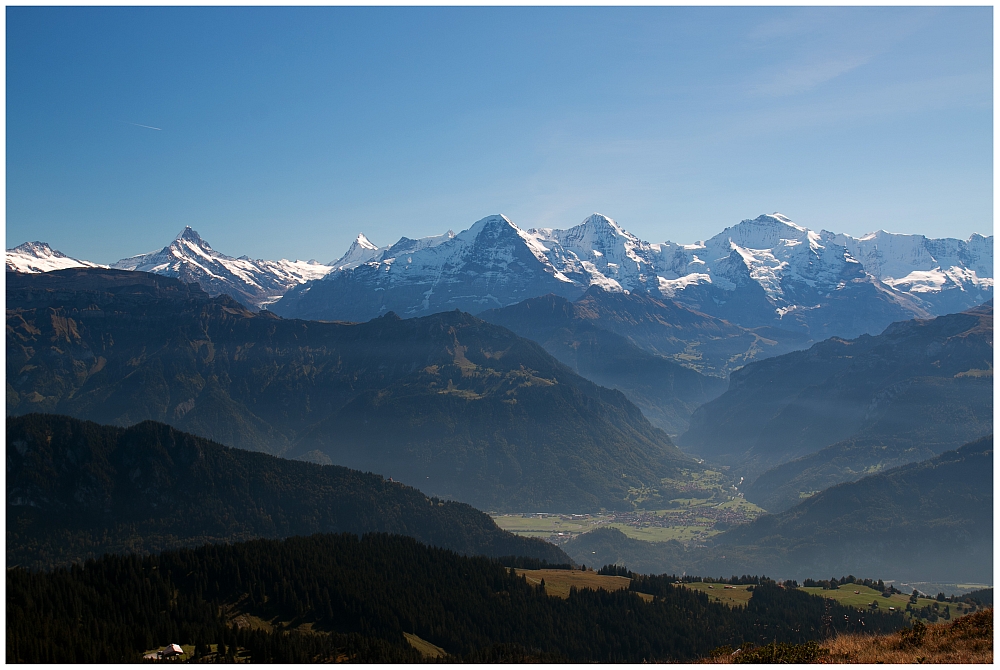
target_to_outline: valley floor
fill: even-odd
[[[751,522],[766,512],[740,495],[716,486],[693,489],[688,493],[696,497],[675,498],[666,502],[665,509],[637,509],[633,511],[592,514],[563,514],[545,513],[493,514],[493,519],[500,528],[522,536],[542,538],[559,546],[582,534],[601,527],[616,528],[630,538],[652,542],[663,542],[673,540],[696,546],[729,528]]]

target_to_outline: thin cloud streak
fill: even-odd
[[[853,70],[869,62],[870,57],[864,56],[858,56],[839,59],[835,58],[802,66],[790,67],[773,78],[770,82],[754,87],[752,92],[758,95],[777,97],[792,95],[804,92]]]
[[[154,127],[142,124],[127,122],[131,125],[158,131],[162,131],[162,128]]]

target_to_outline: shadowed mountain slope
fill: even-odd
[[[862,336],[854,340],[832,338],[801,351],[753,363],[731,374],[728,392],[698,409],[692,417],[690,430],[678,440],[686,449],[709,460],[736,466],[750,478],[777,465],[811,454],[846,439],[867,447],[893,447],[879,463],[856,464],[860,467],[886,467],[915,446],[939,453],[992,430],[992,303],[969,311],[926,320],[896,322],[878,336]],[[856,478],[856,474],[845,471],[839,481]],[[923,451],[913,451],[910,458],[919,458]],[[754,494],[763,500],[759,487]]]
[[[576,511],[626,507],[629,488],[658,481],[688,459],[619,392],[602,388],[572,372],[536,344],[457,310],[407,321],[390,314],[362,325],[284,320],[265,312],[254,314],[223,295],[212,299],[194,285],[144,273],[104,270],[67,270],[43,274],[7,277],[7,414],[45,411],[123,426],[150,419],[232,446],[375,471],[416,486],[426,493],[461,500],[485,509]]]
[[[506,327],[520,335],[538,342],[552,355],[578,373],[596,383],[622,391],[653,424],[674,435],[686,430],[690,415],[697,407],[722,393],[725,386],[724,379],[703,375],[664,356],[646,351],[626,337],[602,328],[604,321],[581,314],[578,305],[558,296],[549,295],[531,299],[503,309],[487,311],[479,315],[484,320]]]
[[[910,464],[823,491],[784,513],[764,516],[750,524],[725,533],[717,538],[717,554],[725,554],[730,565],[746,559],[762,566],[772,559],[797,568],[797,574],[842,574],[838,568],[851,566],[856,574],[889,574],[893,578],[992,583],[993,549],[993,439],[991,435],[928,460]]]
[[[784,513],[765,516],[714,538],[712,546],[686,549],[678,542],[650,543],[630,539],[612,528],[586,533],[563,547],[576,561],[589,560],[596,564],[623,561],[641,571],[704,574],[768,574],[779,579],[851,574],[880,575],[887,579],[993,583],[993,439],[989,436],[922,462],[910,464],[825,490]]]
[[[532,556],[552,562],[567,562],[560,549],[540,540],[521,538],[499,529],[488,516],[462,503],[440,502],[396,481],[336,466],[323,466],[229,448],[148,420],[130,428],[103,426],[62,416],[33,414],[7,419],[7,564],[37,567],[76,562],[108,552],[151,552],[212,542],[234,542],[258,537],[277,538],[321,532],[393,532],[465,554]]]

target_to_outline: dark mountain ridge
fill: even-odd
[[[781,514],[765,516],[717,537],[717,554],[724,552],[731,566],[747,560],[762,566],[775,559],[798,568],[797,574],[843,574],[836,569],[852,565],[854,573],[891,575],[896,579],[992,583],[993,571],[993,438],[992,434],[928,460],[912,463],[852,482],[831,487]]]
[[[508,328],[538,341],[550,339],[561,331],[568,330],[570,335],[598,330],[616,335],[643,351],[667,359],[708,376],[726,378],[731,371],[755,360],[780,354],[808,345],[809,339],[800,333],[764,327],[751,330],[701,312],[670,299],[639,292],[610,292],[593,286],[575,302],[553,295],[526,300],[514,305],[480,313],[480,318]]]
[[[32,414],[6,420],[7,503],[6,564],[36,568],[82,561],[109,552],[146,553],[187,546],[328,532],[393,532],[461,553],[494,556],[530,556],[554,563],[569,562],[562,550],[540,540],[519,537],[499,529],[489,517],[465,504],[429,499],[417,490],[370,473],[291,460],[229,448],[149,420],[128,428],[100,425],[63,416]]]

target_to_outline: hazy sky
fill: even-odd
[[[162,247],[189,224],[218,250],[236,256],[334,260],[361,230],[377,243],[462,229],[488,214],[505,213],[523,227],[570,227],[599,210],[647,241],[694,242],[746,218],[779,210],[804,226],[859,235],[876,229],[960,237],[992,233],[992,8],[225,8],[7,8],[7,246],[40,239],[73,256],[104,262]]]

